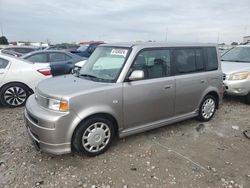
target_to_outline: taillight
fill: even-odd
[[[51,69],[49,68],[45,68],[41,69],[38,69],[37,71],[45,76],[50,76],[51,74]]]

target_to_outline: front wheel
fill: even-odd
[[[200,121],[204,121],[204,122],[208,121],[214,116],[216,109],[216,105],[217,101],[216,101],[215,97],[214,97],[211,95],[207,95],[203,100],[200,106],[199,111],[199,115],[198,117]]]
[[[78,128],[75,131],[73,137],[72,144],[73,148],[77,153],[84,154],[91,157],[98,155],[105,152],[109,147],[114,137],[114,127],[112,121],[109,120],[105,118],[99,117],[95,117],[86,120],[80,124]]]
[[[1,91],[1,101],[3,105],[10,107],[18,107],[24,105],[29,95],[28,89],[25,85],[18,83],[12,83],[4,86]]]

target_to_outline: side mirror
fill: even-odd
[[[130,82],[131,81],[142,80],[144,77],[144,71],[140,70],[136,70],[134,71],[133,71],[129,77]]]

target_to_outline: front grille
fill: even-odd
[[[223,74],[223,80],[226,80],[226,74]]]
[[[48,98],[45,97],[40,95],[41,94],[35,93],[35,98],[38,104],[42,106],[43,107],[47,108],[48,104]]]

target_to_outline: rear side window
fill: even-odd
[[[39,53],[41,54],[37,54],[30,56],[27,58],[26,59],[32,62],[43,63],[44,63],[48,62],[47,57],[47,53]]]
[[[70,59],[72,58],[67,55],[63,53],[51,53],[49,54],[50,62],[54,62],[65,61]]]
[[[203,51],[202,49],[186,48],[180,48],[182,49],[178,49],[174,50],[175,65],[177,74],[184,74],[189,73],[202,71],[205,69],[204,62],[204,58]]]
[[[8,65],[9,61],[4,59],[0,58],[0,69],[5,69]]]
[[[209,47],[205,49],[207,57],[206,68],[207,71],[217,70],[218,68],[218,63],[217,52],[215,47]]]

